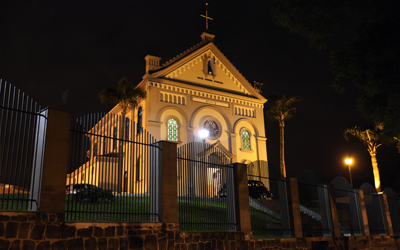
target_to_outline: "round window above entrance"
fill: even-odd
[[[218,122],[212,119],[209,119],[205,121],[204,125],[204,129],[207,129],[209,131],[209,135],[208,138],[213,139],[215,139],[219,137],[220,135],[220,126]]]

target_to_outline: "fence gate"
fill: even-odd
[[[18,211],[37,211],[40,199],[40,195],[43,160],[47,120],[47,109],[43,109],[27,95],[15,87],[10,84],[4,83],[0,80],[0,210]]]
[[[254,161],[247,165],[250,209],[251,225],[254,237],[261,238],[272,238],[291,237],[286,186],[286,179],[278,177],[279,173],[275,171],[275,169],[265,161]]]
[[[233,171],[231,160],[218,148],[216,144],[211,144],[199,142],[191,142],[178,148],[178,203],[180,231],[232,231],[236,230],[234,203],[234,194]]]
[[[140,123],[136,124],[127,118],[112,114],[103,115],[93,114],[76,119],[71,126],[69,169],[67,176],[66,199],[66,221],[102,221],[155,222],[160,221],[157,213],[159,184],[156,180],[156,174],[161,162],[161,149],[157,146],[154,138],[142,128]]]

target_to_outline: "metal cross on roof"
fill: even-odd
[[[206,30],[208,30],[208,21],[209,19],[212,20],[214,19],[210,17],[208,17],[208,12],[206,8],[206,14],[204,17],[204,15],[200,15],[200,16],[205,18],[206,20]],[[206,7],[208,6],[208,3],[206,3]]]

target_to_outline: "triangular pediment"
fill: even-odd
[[[182,82],[191,83],[208,88],[224,90],[244,95],[253,96],[261,100],[266,101],[266,99],[256,90],[253,87],[235,67],[215,45],[212,41],[209,41],[198,45],[164,64],[161,68],[151,74],[151,77],[156,78],[162,78]],[[212,60],[213,70],[210,75],[209,68],[209,60]]]

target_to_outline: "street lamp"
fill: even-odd
[[[205,163],[204,163],[203,164],[203,169],[204,167],[203,176],[204,190],[203,188],[204,196],[204,201],[205,205],[204,209],[206,209],[207,205],[207,172]],[[207,138],[209,134],[209,130],[205,129],[202,129],[198,131],[199,135],[202,140],[204,147],[203,156],[204,154],[204,162],[205,162],[206,150],[206,138]]]
[[[351,171],[351,167],[350,167],[353,161],[351,158],[347,158],[349,159],[345,159],[345,163],[348,165],[349,171],[350,181],[353,188],[354,188],[352,181]]]
[[[203,143],[205,142],[207,137],[208,137],[209,133],[210,132],[206,129],[202,129],[201,131],[200,129],[198,133],[200,138],[202,139]]]

